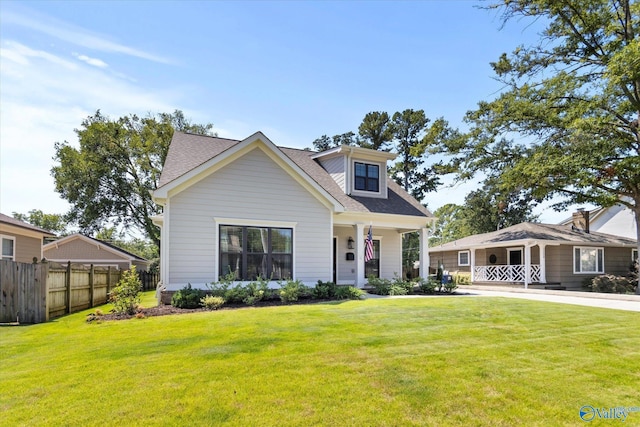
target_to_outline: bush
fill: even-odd
[[[450,294],[453,293],[454,290],[458,288],[458,285],[454,282],[456,281],[453,281],[449,283],[445,283],[443,286],[443,291]]]
[[[368,279],[368,284],[374,288],[373,293],[380,295],[390,295],[391,288],[392,284],[391,280],[387,279],[383,279],[370,276]]]
[[[294,302],[301,298],[307,297],[311,296],[311,290],[299,281],[288,280],[285,284],[279,283],[281,287],[279,294],[282,302],[287,303]]]
[[[128,314],[130,315],[135,313],[140,303],[140,296],[139,294],[142,288],[142,285],[134,265],[130,270],[124,271],[119,283],[114,287],[109,296],[109,300],[113,303],[114,307],[113,311],[118,314]]]
[[[182,289],[174,293],[172,297],[171,304],[173,306],[179,308],[191,309],[200,307],[200,302],[204,295],[204,291],[197,289],[193,289],[189,283]]]
[[[398,292],[405,292],[403,293],[397,293],[391,295],[405,295],[412,294],[414,289],[414,285],[413,282],[405,280],[400,277],[396,275],[395,274],[392,284],[392,288],[402,288],[403,290]]]
[[[621,294],[628,293],[633,293],[635,288],[636,283],[632,282],[631,278],[622,276],[608,275],[602,275],[589,279],[585,279],[583,286],[593,292],[610,293],[617,293]]]
[[[334,297],[339,300],[350,299],[354,300],[361,299],[364,295],[364,291],[361,290],[352,286],[337,286]]]
[[[332,282],[322,282],[320,279],[314,288],[312,294],[313,298],[322,299],[328,299],[335,298],[337,295],[339,286]]]
[[[264,299],[268,294],[269,290],[268,286],[268,282],[266,279],[259,277],[257,280],[249,283],[246,288],[246,295],[242,300],[245,304],[250,305],[254,305],[258,302]]]
[[[209,310],[216,310],[222,306],[224,305],[225,301],[222,297],[218,296],[208,295],[200,299],[200,304],[204,307]]]
[[[401,285],[396,284],[392,284],[389,289],[389,291],[388,295],[406,295],[409,293],[405,287]]]
[[[470,285],[471,283],[471,273],[458,273],[453,275],[453,282],[457,285]]]
[[[420,291],[426,294],[434,294],[437,287],[438,288],[439,287],[437,282],[434,280],[420,278],[418,282],[418,284]]]

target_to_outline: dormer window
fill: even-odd
[[[379,165],[355,162],[355,175],[354,186],[355,190],[375,192],[379,192]]]

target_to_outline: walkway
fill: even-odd
[[[514,288],[494,286],[478,286],[468,285],[466,286],[460,286],[456,291],[456,295],[472,297],[476,296],[517,298],[549,302],[605,308],[640,312],[640,295],[609,294],[582,292],[533,289]],[[380,298],[380,296],[368,294],[367,298]],[[415,296],[405,296],[408,297],[417,297]]]

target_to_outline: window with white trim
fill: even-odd
[[[376,164],[370,164],[358,162],[354,162],[354,189],[360,191],[379,192],[380,186],[380,166]]]
[[[573,255],[574,261],[574,274],[593,274],[604,273],[604,248],[598,247],[574,247]]]
[[[293,278],[293,229],[285,228],[248,226],[220,225],[219,242],[220,253],[219,266],[219,276],[226,276],[232,273],[235,280],[255,280],[260,277],[269,280],[281,280]]]
[[[9,236],[1,236],[2,251],[1,258],[3,260],[8,260],[15,261],[15,237]]]
[[[634,262],[638,261],[639,258],[638,254],[638,250],[636,249],[632,249],[632,262]]]
[[[469,266],[470,264],[470,251],[459,251],[458,254],[458,266]]]

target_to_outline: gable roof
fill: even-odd
[[[48,236],[55,236],[55,234],[47,230],[40,228],[19,220],[7,215],[0,213],[0,223],[4,223],[10,225],[22,228],[28,230],[38,232]]]
[[[637,246],[637,242],[632,239],[596,232],[588,233],[581,231],[573,230],[571,226],[545,224],[525,222],[493,232],[474,235],[429,248],[430,252],[448,250],[461,250],[471,248],[510,246],[517,244],[533,243],[558,244],[583,244],[607,246],[614,246],[633,247]]]
[[[273,146],[277,150],[302,171],[307,179],[315,183],[333,199],[343,207],[345,211],[368,213],[376,213],[432,217],[431,212],[406,192],[392,180],[388,178],[388,199],[382,199],[348,196],[314,158],[319,154],[313,151]],[[159,188],[168,185],[215,158],[232,149],[243,141],[234,140],[175,132],[169,150],[161,176]],[[254,135],[264,135],[260,133]]]
[[[76,233],[43,245],[43,251],[54,248],[56,248],[61,245],[68,244],[76,240],[82,240],[86,242],[97,246],[125,259],[130,261],[135,260],[145,262],[149,262],[148,260],[110,243],[91,237]]]

